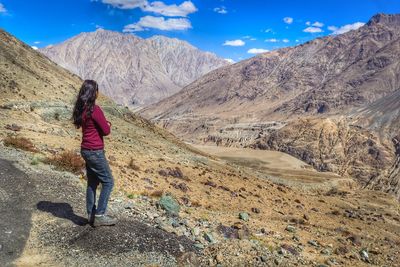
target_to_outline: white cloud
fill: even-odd
[[[308,26],[312,25],[311,24],[310,20],[309,22],[308,20],[305,24]]]
[[[278,40],[274,38],[269,38],[271,39],[266,39],[265,42],[269,42],[274,43],[278,42]]]
[[[38,50],[38,47],[36,46],[30,46],[33,48],[31,49]]]
[[[317,27],[323,27],[324,25],[325,24],[317,21],[313,23],[312,26]]]
[[[290,41],[287,39],[283,39],[282,42],[287,43]]]
[[[229,58],[225,58],[226,61],[232,64],[236,63],[235,62],[233,59]]]
[[[256,41],[257,39],[251,36],[248,35],[246,36],[241,37],[244,39],[247,39],[251,41]]]
[[[145,11],[163,15],[166,16],[181,17],[185,17],[189,14],[198,11],[194,4],[190,1],[185,1],[179,5],[174,4],[168,5],[161,1],[148,2],[147,0],[101,0],[103,4],[108,4],[116,8],[123,9],[134,9],[139,8]]]
[[[34,44],[40,44],[42,42],[38,41],[35,41]]]
[[[227,7],[222,6],[221,7],[217,7],[213,9],[213,11],[218,13],[221,14],[227,14],[228,12],[226,8]]]
[[[266,49],[252,48],[253,49],[249,49],[247,52],[250,54],[258,54],[268,52],[270,51]]]
[[[124,26],[123,32],[130,32],[141,31],[146,30],[150,28],[169,31],[172,30],[184,30],[192,28],[191,24],[189,20],[185,18],[175,18],[165,19],[164,17],[144,16],[138,22]]]
[[[113,6],[117,8],[124,9],[132,9],[142,7],[147,4],[147,0],[102,0],[102,3],[108,4]]]
[[[1,2],[0,4],[0,13],[6,13],[7,11],[5,7]]]
[[[313,26],[309,27],[308,27],[303,30],[303,32],[313,33],[317,33],[322,32],[324,31],[322,29],[317,27],[311,27]]]
[[[338,29],[338,27],[334,26],[328,26],[328,30],[333,31],[339,30]]]
[[[229,40],[225,41],[223,45],[226,46],[244,46],[245,44],[245,42],[239,39],[237,40]]]
[[[265,32],[267,33],[271,33],[269,32],[273,33],[273,30],[269,28],[270,29],[266,29]]]
[[[293,18],[291,17],[287,17],[283,18],[283,21],[287,24],[292,24],[293,22]]]
[[[193,13],[197,11],[197,9],[194,4],[190,1],[184,1],[182,4],[178,5],[174,4],[170,5],[166,5],[166,4],[160,1],[156,1],[154,2],[145,4],[142,8],[142,10],[159,14],[166,16],[181,17],[185,17],[189,14]]]
[[[300,42],[300,40],[296,39],[295,41],[296,43]]]
[[[329,26],[328,29],[333,32],[331,33],[336,35],[338,34],[342,34],[352,30],[356,30],[366,24],[361,22],[356,22],[352,24],[348,24],[340,27],[333,26]]]

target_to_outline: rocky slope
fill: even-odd
[[[370,180],[368,184],[368,187],[385,191],[400,196],[400,126],[400,88],[394,92],[370,104],[358,109],[355,109],[351,114],[354,125],[358,125],[377,133],[377,135],[387,146],[392,148],[392,153],[393,160],[388,161],[391,167],[384,169],[386,170]]]
[[[292,48],[286,48],[266,53],[230,66],[221,68],[206,75],[172,96],[143,110],[141,114],[173,132],[179,136],[192,142],[209,142],[232,146],[242,146],[283,151],[306,161],[319,170],[335,171],[342,175],[351,175],[364,185],[368,185],[374,181],[388,185],[386,191],[395,192],[399,198],[398,178],[390,178],[385,174],[396,161],[397,155],[391,139],[399,133],[399,112],[398,91],[400,87],[400,61],[396,55],[400,52],[400,15],[378,14],[362,27],[344,34],[316,39]]]
[[[211,53],[201,51],[184,41],[160,36],[155,36],[148,39],[143,39],[131,34],[124,34],[100,29],[95,32],[82,33],[62,43],[39,50],[55,62],[84,79],[93,79],[99,82],[102,92],[113,99],[118,103],[131,106],[145,105],[156,102],[179,91],[182,87],[186,85],[210,71],[229,63]]]
[[[400,207],[394,198],[387,194],[355,188],[349,180],[340,178],[341,183],[331,183],[317,189],[301,190],[296,187],[274,182],[269,176],[248,167],[235,165],[200,151],[178,140],[175,136],[122,108],[103,95],[98,102],[113,125],[111,136],[106,138],[106,152],[116,183],[109,209],[121,222],[114,227],[97,229],[85,225],[84,203],[85,177],[59,170],[45,159],[61,156],[66,151],[79,154],[80,132],[73,128],[70,120],[72,104],[82,81],[4,31],[0,32],[0,211],[6,217],[0,221],[0,265],[37,266],[129,266],[134,262],[144,266],[214,266],[218,264],[225,266],[270,266],[274,264],[284,266],[312,266],[322,264],[333,264],[346,266],[394,265],[400,260],[398,251],[400,224]],[[32,142],[33,153],[7,146],[11,135],[25,144]]]
[[[393,92],[383,97],[372,103],[365,105],[360,108],[355,109],[349,114],[352,118],[354,124],[356,124],[380,134],[381,139],[386,139],[395,137],[400,134],[399,130],[400,120],[400,88]]]

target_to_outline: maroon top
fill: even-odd
[[[95,150],[104,148],[103,136],[106,136],[110,134],[110,127],[111,123],[108,122],[105,117],[103,112],[99,106],[94,105],[93,110],[91,117],[88,118],[86,112],[86,107],[82,116],[82,139],[81,148],[86,149],[93,149]]]

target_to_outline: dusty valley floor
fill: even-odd
[[[202,151],[218,157],[224,160],[228,163],[247,168],[258,173],[262,176],[263,174],[268,179],[278,182],[299,187],[304,187],[315,188],[323,186],[327,187],[341,183],[345,184],[349,184],[353,183],[353,180],[347,177],[342,177],[334,173],[328,172],[319,172],[304,162],[294,157],[282,152],[266,150],[257,150],[249,148],[243,148],[229,147],[210,145],[197,145],[193,144],[194,147]]]

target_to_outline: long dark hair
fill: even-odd
[[[96,98],[96,94],[98,90],[98,85],[96,81],[92,80],[85,80],[82,85],[79,92],[73,111],[72,119],[75,126],[75,127],[79,129],[82,125],[82,119],[83,113],[86,107],[87,114],[85,114],[89,117],[90,117],[94,107]]]

